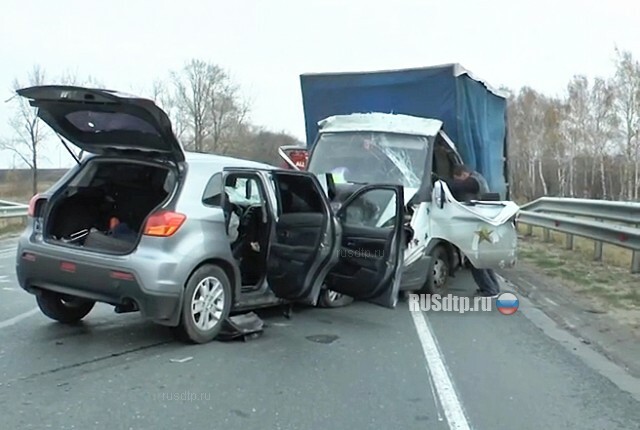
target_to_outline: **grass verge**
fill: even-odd
[[[628,264],[622,267],[604,262],[595,262],[592,255],[551,246],[536,236],[522,236],[519,243],[519,258],[522,262],[535,267],[541,271],[544,275],[555,278],[573,292],[588,299],[597,307],[608,312],[624,312],[640,322],[640,275],[630,274]]]

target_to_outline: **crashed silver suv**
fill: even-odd
[[[200,344],[217,337],[225,320],[233,313],[283,303],[301,302],[315,305],[322,291],[329,290],[389,307],[397,305],[403,243],[403,196],[401,187],[390,185],[364,185],[338,207],[332,207],[327,193],[332,186],[310,173],[278,169],[268,165],[221,156],[185,153],[174,135],[167,115],[151,101],[111,91],[63,86],[41,86],[18,90],[18,94],[29,99],[42,119],[64,140],[93,155],[84,158],[48,191],[31,199],[28,226],[20,239],[17,258],[17,274],[21,287],[36,296],[39,307],[46,316],[63,323],[75,323],[86,316],[97,301],[113,305],[117,313],[137,311],[159,324],[175,327],[183,338]],[[389,221],[379,228],[381,208]],[[236,219],[237,234],[229,235]]]

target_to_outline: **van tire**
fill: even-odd
[[[176,333],[181,340],[192,343],[201,344],[212,341],[220,332],[226,319],[229,317],[233,298],[231,284],[224,270],[219,266],[211,264],[206,264],[195,270],[187,282],[182,303],[180,323],[176,329]],[[217,313],[216,315],[210,314],[206,317],[208,311]],[[203,292],[209,290],[209,294],[202,296]],[[217,294],[221,295],[216,299]]]
[[[36,295],[36,299],[38,306],[44,315],[54,320],[64,324],[72,324],[78,322],[88,315],[95,305],[94,301],[87,300],[75,297],[64,296],[54,292],[43,290]]]
[[[449,253],[444,245],[438,245],[431,251],[430,256],[435,260],[432,273],[429,273],[424,287],[418,293],[431,294],[444,294],[449,286],[451,263],[451,261]]]

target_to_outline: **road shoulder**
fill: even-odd
[[[516,267],[500,274],[511,283],[516,291],[538,307],[562,328],[570,332],[584,343],[621,367],[634,377],[640,377],[640,309],[635,305],[638,301],[632,300],[622,301],[618,299],[622,288],[638,288],[640,283],[622,269],[611,267],[585,260],[583,256],[573,254],[569,251],[550,248],[544,249],[538,244],[524,241],[524,257]],[[558,269],[570,276],[558,276]],[[561,261],[563,265],[556,265],[554,261]],[[535,255],[535,258],[527,258],[528,255]]]

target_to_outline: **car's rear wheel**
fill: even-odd
[[[37,303],[41,311],[48,317],[59,322],[66,324],[70,324],[78,322],[88,315],[95,305],[95,302],[75,297],[68,296],[49,291],[40,291],[36,296]]]
[[[220,332],[225,319],[230,315],[232,296],[231,284],[224,270],[215,265],[204,265],[194,272],[187,283],[183,301],[180,324],[177,329],[179,337],[186,341],[197,343],[205,343],[214,339]]]
[[[433,271],[428,276],[426,284],[419,292],[429,294],[444,294],[448,286],[450,275],[450,261],[449,254],[444,246],[438,244],[431,253],[431,256],[434,260]]]
[[[324,308],[334,308],[346,306],[352,303],[354,300],[352,297],[344,295],[328,289],[323,289],[318,302],[318,306]]]

